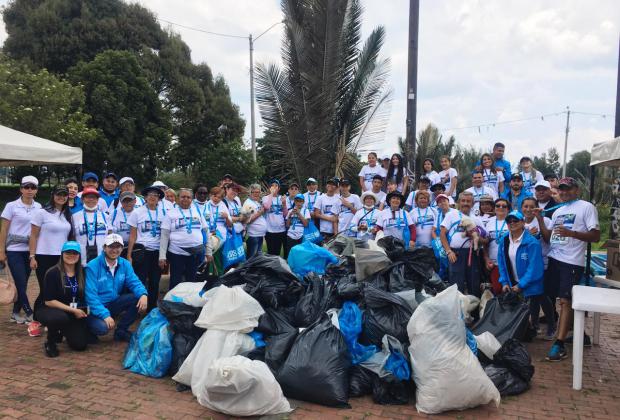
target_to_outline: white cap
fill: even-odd
[[[539,187],[544,187],[548,189],[552,188],[549,182],[545,180],[541,180],[535,185],[535,189]]]
[[[124,184],[126,182],[130,182],[134,184],[135,184],[135,181],[130,177],[124,177],[120,179],[119,184],[120,185]]]
[[[376,204],[378,201],[377,195],[371,191],[366,191],[361,195],[360,199],[362,202],[363,203],[366,197],[372,197],[374,200]]]
[[[311,177],[307,179],[306,184],[311,183],[317,183],[317,180],[315,178]]]
[[[118,244],[124,245],[123,239],[119,234],[111,233],[106,236],[104,243],[104,245],[109,246],[115,243],[120,243]]]
[[[388,161],[391,157],[387,154],[385,154],[385,153],[381,155],[381,160],[385,160],[388,159]]]
[[[152,184],[152,187],[159,187],[157,188],[163,187],[167,188],[167,186],[161,181],[158,180],[156,181]]]
[[[21,185],[32,184],[36,186],[40,185],[39,184],[39,182],[37,178],[33,176],[24,176],[21,181]]]

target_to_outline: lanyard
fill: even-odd
[[[439,209],[437,217],[436,232],[437,236],[438,235],[440,234],[440,230],[441,224],[445,216],[442,210],[440,209]]]
[[[219,206],[214,207],[216,208],[215,216],[213,219],[213,215],[211,211],[212,207],[212,206],[209,202],[207,205],[208,207],[210,216],[209,217],[209,228],[211,232],[215,232],[217,225],[217,220],[219,216]]]
[[[78,290],[78,284],[77,279],[75,276],[71,277],[65,274],[65,277],[67,286],[71,288],[71,295],[74,301],[77,296]]]
[[[155,220],[153,220],[150,209],[149,210],[148,205],[146,208],[149,218],[151,225],[151,236],[153,237],[157,237],[158,229],[157,230],[158,214],[158,208],[156,205],[155,214]]]
[[[543,212],[546,213],[571,204],[579,200],[575,199],[567,202],[561,203],[558,204],[548,209],[544,209]]]
[[[395,213],[394,217],[395,221],[395,227],[397,228],[401,227],[401,222],[403,219],[401,218],[401,214],[402,210],[400,208],[397,212],[398,216],[397,218]],[[405,227],[406,225],[406,215],[405,217]]]
[[[298,221],[299,221],[299,217],[297,215],[292,217],[291,216],[292,223],[292,227],[290,228],[294,231],[296,226]],[[299,210],[302,212],[303,215],[303,208]]]
[[[424,214],[424,217],[422,223],[421,228],[424,229],[426,221],[427,221],[427,216],[429,208],[428,206]],[[422,216],[420,212],[420,208],[418,206],[417,208],[418,218],[418,222]]]
[[[474,198],[478,198],[479,199],[484,193],[484,187],[481,187],[481,191],[478,191],[476,187],[472,187],[474,191]]]
[[[235,216],[238,216],[239,214],[239,208],[235,200],[232,200],[231,206],[232,204],[234,211],[235,212],[231,215]]]
[[[503,232],[506,225],[506,220],[504,219],[503,223],[499,231],[498,228],[498,220],[496,217],[495,224],[495,228],[496,236],[495,240],[499,245],[500,241],[500,237],[502,232]]]
[[[186,228],[187,234],[191,234],[192,232],[192,226],[193,218],[191,206],[189,208],[189,219],[186,217],[182,209],[179,206],[179,211],[181,214],[185,222],[185,226]]]
[[[95,209],[94,215],[93,222],[92,224],[88,222],[87,213],[88,212],[84,211],[84,218],[87,236],[89,241],[93,240],[93,237],[97,235],[97,211]]]
[[[492,172],[490,169],[483,169],[483,175],[485,179],[485,182],[492,182],[491,178]]]
[[[370,228],[373,224],[372,221],[372,217],[374,214],[375,210],[374,207],[371,211],[366,213],[366,215],[362,216],[365,218],[367,226],[368,227]],[[369,215],[371,216],[368,216]]]
[[[314,207],[314,204],[316,201],[318,194],[317,192],[313,193],[308,192],[308,207],[311,211]],[[311,197],[314,196],[314,200],[311,200]]]

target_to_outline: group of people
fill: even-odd
[[[247,189],[235,183],[232,175],[225,175],[219,185],[211,188],[201,184],[175,191],[158,180],[137,194],[134,179],[105,173],[100,187],[97,173],[85,173],[79,186],[75,178],[53,188],[49,202],[43,208],[35,200],[39,180],[31,176],[23,177],[18,200],[8,203],[1,215],[0,262],[7,261],[19,293],[10,320],[29,324],[34,318],[49,329],[44,351],[50,356],[58,355],[56,344],[64,336],[71,347],[80,350],[99,336],[115,329],[115,339],[124,340],[130,336],[127,329],[139,312],[157,307],[162,272],[170,270],[170,289],[181,282],[195,280],[198,267],[204,263],[216,273],[225,272],[222,244],[243,237],[246,259],[264,251],[287,258],[291,248],[310,237],[328,241],[339,234],[363,240],[389,236],[402,240],[407,248],[430,247],[438,258],[441,278],[465,292],[479,297],[486,287],[496,294],[512,291],[520,293],[530,302],[532,324],[538,328],[541,307],[548,323],[545,338],[554,341],[547,359],[555,361],[566,357],[565,345],[571,322],[571,289],[584,273],[586,243],[598,241],[600,236],[596,207],[580,199],[576,180],[538,172],[528,157],[521,158],[517,173],[504,158],[505,145],[496,142],[492,153],[482,155],[471,174],[471,187],[458,194],[458,174],[447,155],[440,158],[440,172],[435,171],[433,159],[425,159],[419,180],[407,172],[401,155],[379,156],[370,152],[357,180],[330,178],[321,192],[316,178],[307,178],[303,192],[299,183],[290,181],[285,188],[277,178],[270,181],[266,193],[260,184],[251,184]],[[31,308],[25,288],[31,271],[35,270],[41,293]],[[361,196],[350,191],[358,182]],[[555,302],[560,299],[560,312],[557,320]],[[117,326],[113,317],[123,314]],[[243,203],[238,195],[247,195]]]

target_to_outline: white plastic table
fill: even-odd
[[[578,390],[582,389],[583,351],[583,340],[584,332],[585,312],[593,312],[595,316],[594,337],[593,343],[598,344],[599,337],[600,321],[600,313],[620,314],[620,290],[605,288],[582,286],[573,286],[572,291],[572,307],[574,311],[573,346],[573,389]],[[596,323],[597,315],[599,319]]]

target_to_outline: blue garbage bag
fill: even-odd
[[[143,319],[139,326],[137,331],[132,336],[124,357],[123,364],[123,368],[128,369],[133,372],[146,376],[158,378],[165,376],[168,371],[172,361],[172,343],[173,333],[168,327],[168,321],[166,317],[160,313],[159,309],[155,308]]]
[[[289,252],[288,261],[289,266],[294,273],[301,278],[307,274],[313,272],[318,275],[325,274],[325,269],[328,264],[334,264],[338,262],[338,258],[328,250],[309,241],[305,241],[298,245],[294,246]]]
[[[254,340],[256,348],[266,347],[266,342],[264,341],[264,337],[263,333],[256,330],[255,330],[247,334]]]
[[[233,265],[244,262],[246,258],[242,235],[233,229],[228,230],[227,238],[222,247],[222,259],[224,270]]]
[[[310,220],[308,224],[304,229],[303,238],[303,242],[308,241],[316,244],[320,244],[322,242],[323,238],[319,231],[314,223]]]
[[[340,329],[340,331],[345,339],[353,365],[358,364],[368,359],[378,351],[377,347],[373,345],[366,346],[359,343],[358,338],[362,330],[362,313],[357,304],[350,301],[345,301],[338,317]]]
[[[391,348],[391,353],[386,362],[383,368],[388,371],[394,375],[398,379],[402,381],[409,380],[411,373],[409,365],[405,356],[401,352]]]
[[[466,330],[466,339],[468,347],[470,348],[474,355],[478,355],[477,343],[476,339],[474,335],[468,327]]]
[[[439,269],[438,274],[442,280],[446,280],[448,273],[449,261],[447,255],[439,238],[435,238],[431,243],[432,248],[436,258],[439,263]]]

